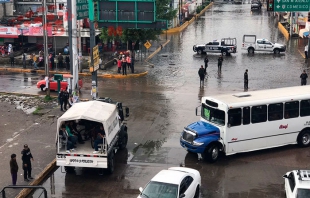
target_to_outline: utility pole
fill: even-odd
[[[81,39],[81,29],[83,22],[83,20],[78,20],[78,33],[79,31],[78,36],[78,53],[79,57],[78,62],[78,72],[81,72],[82,70],[81,62],[82,54]]]
[[[96,45],[95,40],[95,32],[94,21],[91,21],[90,19],[90,52],[92,58],[93,55],[93,49],[95,46]],[[96,99],[98,96],[98,89],[97,74],[97,70],[92,72],[92,82],[94,82],[93,86],[94,84],[96,88]],[[95,66],[94,65],[93,57],[92,59],[91,57],[91,67]]]
[[[45,72],[45,76],[49,78],[49,67],[48,62],[49,64],[48,57],[48,45],[47,28],[47,18],[46,20],[47,11],[46,0],[43,0],[43,27],[44,51],[43,55],[44,55]],[[46,86],[47,88],[47,92],[46,96],[49,97],[50,97],[50,84],[48,79],[47,82],[46,80],[47,84]]]

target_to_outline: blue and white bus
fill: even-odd
[[[310,145],[310,86],[293,87],[246,92],[235,94],[226,94],[207,97],[203,97],[201,106],[196,108],[196,115],[199,113],[197,109],[201,108],[201,116],[200,121],[191,124],[184,128],[180,138],[180,144],[189,152],[201,154],[202,158],[207,161],[214,162],[218,159],[220,150],[227,155],[264,149],[291,144],[298,144],[302,147],[306,147]]]

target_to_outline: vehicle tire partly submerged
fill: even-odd
[[[202,54],[202,50],[200,49],[198,49],[197,52],[197,54],[201,55]]]
[[[111,175],[114,171],[114,151],[111,151],[109,155],[108,153],[108,171]]]
[[[254,54],[254,49],[253,48],[249,48],[248,51],[249,54]]]
[[[195,192],[194,198],[199,198],[200,188],[199,190],[199,185],[198,185]]]
[[[121,150],[125,149],[127,145],[128,140],[128,136],[127,127],[123,125],[121,128],[121,129],[118,142],[119,148]]]
[[[279,49],[275,49],[274,52],[276,54],[280,54],[280,50]]]
[[[218,145],[214,144],[213,144],[209,146],[205,149],[204,153],[202,153],[202,156],[204,160],[209,162],[212,163],[216,162],[218,160],[219,156],[219,149]]]
[[[222,55],[224,56],[228,56],[228,55],[227,51],[222,51]]]
[[[298,142],[299,146],[303,147],[307,147],[310,146],[310,132],[309,130],[305,130],[303,131],[299,134],[297,142]]]
[[[42,92],[43,90],[43,92],[47,89],[43,89],[45,88],[45,85],[41,85],[40,87]]]

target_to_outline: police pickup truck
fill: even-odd
[[[207,44],[194,45],[192,50],[198,54],[208,53],[220,53],[227,56],[231,54],[232,53],[236,53],[237,51],[237,42],[236,38],[224,38],[220,40],[213,40],[212,42],[208,42]]]
[[[243,38],[242,49],[247,50],[249,54],[253,54],[255,51],[268,52],[272,52],[276,54],[280,54],[280,52],[285,52],[286,50],[286,46],[282,44],[277,43],[273,43],[266,39],[258,39],[257,40],[256,35],[244,35]]]

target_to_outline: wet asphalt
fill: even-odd
[[[129,139],[127,150],[119,151],[116,155],[117,162],[114,175],[109,175],[105,172],[100,176],[97,169],[83,169],[79,168],[73,173],[63,173],[63,169],[59,168],[49,177],[43,185],[48,191],[49,197],[137,197],[139,187],[145,185],[158,171],[169,167],[182,165],[200,170],[202,179],[201,197],[220,198],[252,198],[265,197],[280,198],[285,197],[283,174],[293,169],[309,169],[310,148],[299,148],[294,145],[225,157],[221,157],[218,162],[211,164],[198,160],[197,155],[188,153],[179,144],[180,133],[184,126],[199,119],[195,114],[195,108],[199,105],[201,96],[232,92],[243,92],[243,74],[245,69],[249,69],[249,90],[254,90],[293,86],[298,86],[300,82],[299,76],[303,69],[308,70],[308,64],[301,55],[297,48],[304,45],[306,41],[299,39],[293,39],[287,42],[277,28],[277,21],[267,13],[264,8],[261,12],[250,12],[250,4],[246,2],[241,5],[227,4],[215,5],[203,16],[178,35],[168,36],[171,41],[161,52],[150,61],[156,66],[152,68],[145,67],[149,72],[147,76],[139,78],[117,79],[99,79],[99,95],[103,97],[107,96],[126,105],[130,108],[130,116],[127,122],[129,130]],[[193,45],[227,37],[236,37],[238,44],[238,53],[225,57],[221,74],[217,70],[217,62],[218,54],[208,54],[209,60],[208,75],[203,88],[199,88],[198,68],[203,64],[204,56],[196,55],[192,50]],[[266,38],[273,42],[287,44],[287,53],[280,55],[257,53],[250,55],[241,50],[242,37],[245,34],[255,34],[260,38]],[[33,86],[40,77],[34,74],[12,74],[2,73],[0,80],[0,91],[8,91],[32,93],[42,93]],[[84,78],[83,98],[90,98],[90,78]],[[32,197],[38,197],[41,192],[36,192]]]

